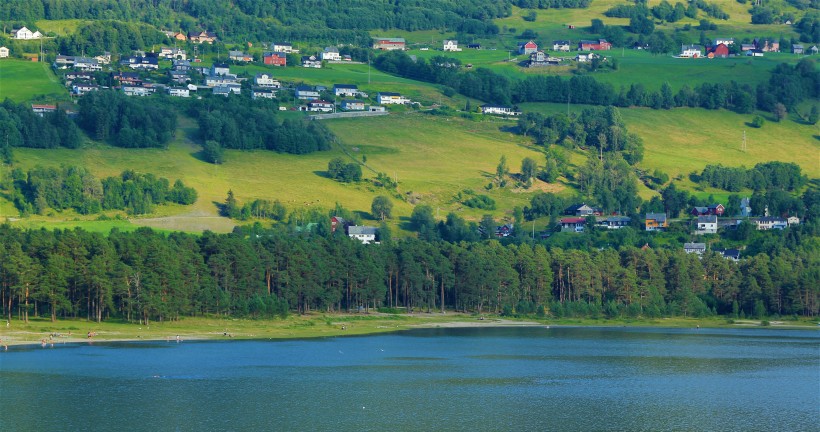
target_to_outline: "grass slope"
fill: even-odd
[[[10,59],[2,59],[0,63],[0,101],[9,98],[14,101],[19,102],[35,99],[63,99],[67,98],[67,92],[50,69],[48,63],[42,63]]]

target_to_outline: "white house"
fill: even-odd
[[[0,58],[5,58],[9,57],[10,49],[4,46],[0,46]]]
[[[513,107],[494,105],[482,105],[481,108],[482,114],[512,115],[519,115],[521,112],[515,111]]]
[[[289,53],[295,52],[291,43],[283,42],[276,42],[278,43],[273,43],[272,47],[272,51],[276,52]]]
[[[462,50],[458,47],[458,41],[456,40],[444,40],[443,47],[443,51],[448,51],[457,52]]]
[[[74,68],[77,69],[87,71],[98,71],[102,70],[102,66],[99,64],[97,60],[93,58],[83,57],[76,57],[74,63]]]
[[[361,241],[364,245],[365,244],[375,243],[376,235],[378,230],[376,227],[366,226],[357,226],[353,225],[348,227],[348,237]]]
[[[140,86],[122,86],[122,90],[126,96],[148,96],[154,92],[154,88],[148,88]]]
[[[232,84],[239,85],[237,77],[234,75],[228,75],[224,76],[209,76],[205,78],[205,86],[210,87],[214,87]]]
[[[229,59],[233,61],[242,62],[253,62],[253,58],[252,56],[241,51],[233,50],[229,50]]]
[[[334,94],[337,96],[355,97],[359,96],[363,97],[367,97],[367,94],[360,91],[356,85],[350,84],[334,84]]]
[[[716,38],[714,42],[714,46],[721,44],[723,44],[727,46],[733,45],[735,41],[734,38],[730,38],[722,37],[720,38]]]
[[[187,55],[186,51],[178,48],[162,47],[158,55],[159,57],[174,60],[187,60]]]
[[[365,111],[365,103],[360,100],[354,100],[346,99],[341,102],[341,106],[342,110],[349,111]]]
[[[702,51],[703,53],[703,47],[699,45],[682,45],[681,52],[679,56],[681,58],[699,58],[703,56]]]
[[[576,61],[580,63],[584,63],[591,62],[593,59],[601,57],[600,56],[594,53],[579,53],[575,58]]]
[[[177,88],[173,87],[168,87],[167,89],[168,93],[170,96],[181,97],[186,98],[190,96],[190,90],[186,87]]]
[[[225,75],[229,75],[230,73],[230,69],[228,65],[214,63],[210,71],[210,75],[214,76]]]
[[[82,95],[91,91],[96,91],[100,88],[96,85],[84,83],[73,84],[72,87],[71,93],[78,96]]]
[[[301,59],[302,66],[308,68],[322,68],[322,60],[312,55],[310,56],[302,56]]]
[[[271,75],[266,73],[259,73],[255,75],[254,81],[255,85],[259,87],[274,88],[280,88],[281,86],[280,82]]]
[[[706,251],[706,243],[684,243],[684,249],[685,253],[689,254],[693,253],[699,255],[699,256],[703,255]]]
[[[44,36],[38,31],[33,32],[26,27],[22,27],[22,28],[12,31],[12,38],[22,40],[39,39]]]
[[[275,91],[271,89],[267,88],[258,88],[252,90],[252,99],[257,99],[261,98],[268,99],[275,99],[276,95]]]
[[[334,104],[331,102],[319,100],[314,100],[308,103],[308,111],[317,112],[330,112],[334,111]]]
[[[702,216],[698,216],[697,221],[696,234],[713,234],[717,233],[718,224],[716,215],[706,215]]]
[[[569,52],[571,48],[570,47],[570,42],[565,40],[561,40],[557,41],[554,41],[553,46],[553,51],[564,52]]]
[[[321,54],[321,59],[328,61],[341,61],[341,56],[337,47],[326,47]]]
[[[377,102],[379,105],[394,104],[406,104],[410,103],[410,100],[402,96],[398,93],[388,92],[379,92],[377,95]]]
[[[788,226],[788,221],[784,219],[777,217],[764,217],[753,220],[756,225],[758,230],[784,229]]]
[[[296,87],[295,92],[295,98],[302,100],[310,100],[319,98],[320,94],[318,90],[314,87],[301,85]]]

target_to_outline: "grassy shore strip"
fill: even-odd
[[[683,328],[736,328],[764,326],[766,322],[757,320],[730,320],[720,317],[705,318],[613,319],[535,319],[531,317],[520,319],[488,315],[481,316],[459,313],[384,314],[373,313],[369,314],[323,314],[295,315],[284,319],[262,320],[223,318],[187,318],[177,321],[155,322],[147,325],[110,321],[100,323],[84,320],[62,320],[55,322],[42,318],[32,318],[28,324],[15,320],[0,329],[0,346],[35,345],[45,341],[47,346],[70,343],[114,342],[123,341],[163,341],[176,342],[178,335],[180,340],[295,339],[375,334],[422,328],[526,326],[643,327]],[[807,320],[789,321],[768,321],[768,328],[817,329],[816,322]]]

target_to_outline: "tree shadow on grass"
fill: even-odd
[[[332,179],[329,173],[330,172],[317,170],[312,172],[314,173],[313,174],[323,178]]]

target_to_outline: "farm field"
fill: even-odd
[[[57,99],[63,100],[68,97],[67,91],[50,69],[48,63],[41,63],[10,59],[2,59],[0,63],[0,101],[8,98],[16,102],[21,102],[36,99],[52,100]]]

